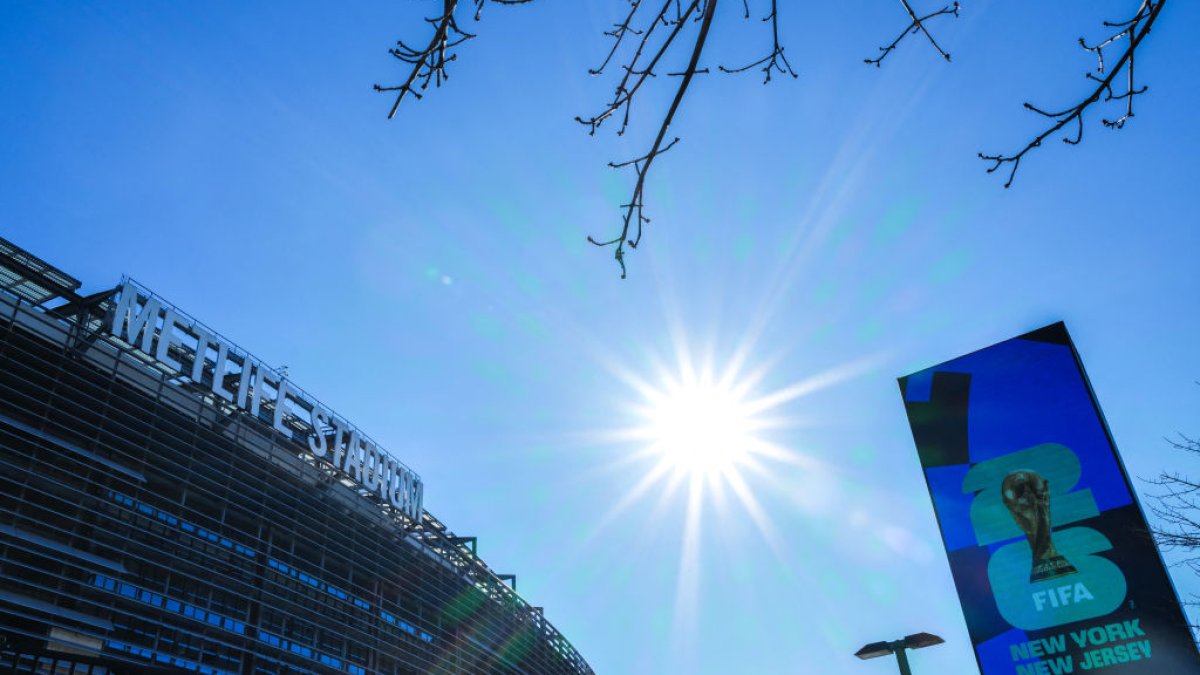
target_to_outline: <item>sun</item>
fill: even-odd
[[[836,477],[817,455],[796,443],[793,430],[813,423],[817,415],[799,404],[801,399],[875,368],[877,357],[866,357],[775,386],[768,384],[778,372],[776,359],[753,358],[750,340],[739,346],[726,358],[718,358],[712,348],[694,349],[677,334],[672,360],[653,359],[638,371],[611,361],[611,373],[629,387],[621,401],[617,424],[594,433],[596,441],[623,447],[600,471],[622,475],[615,498],[583,535],[583,541],[595,541],[599,532],[618,523],[630,524],[621,516],[635,511],[640,530],[633,535],[641,542],[672,528],[681,533],[671,640],[692,641],[699,633],[695,621],[704,598],[704,567],[711,565],[702,542],[707,537],[718,537],[724,542],[737,542],[744,531],[758,535],[785,570],[793,567],[788,538],[775,522],[775,516],[764,496],[810,510],[805,491],[795,489],[800,476],[809,484],[828,486],[821,493],[836,502]]]
[[[717,382],[701,380],[683,383],[674,383],[648,396],[645,409],[647,435],[652,451],[664,458],[676,472],[705,474],[725,474],[736,470],[739,462],[747,458],[756,442],[754,435],[755,425],[751,409],[732,387]]]
[[[770,315],[733,326],[738,333],[704,335],[698,326],[685,326],[668,293],[664,298],[665,330],[652,330],[645,345],[620,340],[620,355],[604,342],[589,343],[608,378],[598,380],[594,393],[600,395],[583,411],[593,428],[576,430],[573,439],[596,450],[592,465],[581,473],[602,498],[601,507],[578,534],[579,552],[627,573],[645,564],[638,552],[651,545],[678,542],[679,552],[676,569],[660,566],[658,580],[675,585],[673,607],[662,607],[671,624],[664,645],[678,654],[693,654],[701,637],[700,618],[712,609],[704,606],[714,585],[743,584],[764,552],[797,584],[809,581],[794,571],[803,570],[813,547],[796,546],[797,537],[825,536],[828,522],[843,504],[853,502],[846,490],[854,484],[838,461],[810,442],[813,428],[845,422],[820,394],[849,380],[877,372],[892,357],[878,350],[816,370],[811,369],[810,355],[790,342],[766,353],[760,343]],[[600,533],[611,529],[610,538],[600,539]]]

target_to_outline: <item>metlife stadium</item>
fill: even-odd
[[[89,296],[79,295],[80,282],[0,238],[0,672],[121,673],[192,671],[202,673],[467,673],[588,674],[593,670],[541,612],[516,594],[514,576],[496,574],[476,555],[474,538],[457,536],[423,508],[421,479],[339,415],[237,346],[131,281]]]

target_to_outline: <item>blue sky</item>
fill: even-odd
[[[852,658],[861,644],[923,630],[941,634],[948,644],[913,654],[916,672],[971,673],[974,660],[894,378],[1062,318],[1072,331],[1123,457],[1133,476],[1200,469],[1162,440],[1177,431],[1200,433],[1195,193],[1200,76],[1192,65],[1197,3],[1170,2],[1137,63],[1151,90],[1124,131],[1105,130],[1092,112],[1080,147],[1051,142],[1028,157],[1010,191],[974,154],[1018,149],[1042,127],[1020,103],[1071,104],[1083,94],[1091,62],[1074,41],[1131,10],[1132,1],[967,2],[960,19],[935,26],[954,62],[947,64],[920,40],[909,40],[878,70],[861,63],[905,23],[896,2],[808,3],[783,7],[782,38],[799,77],[761,85],[757,75],[699,77],[672,129],[683,141],[657,164],[646,191],[650,226],[623,282],[610,255],[584,242],[615,232],[632,177],[605,165],[644,153],[666,90],[648,97],[625,138],[604,129],[593,139],[572,118],[595,113],[609,96],[612,79],[588,77],[608,46],[600,34],[624,5],[610,0],[541,1],[521,8],[488,7],[442,89],[384,119],[391,101],[369,88],[402,77],[386,49],[399,36],[421,41],[433,2],[256,3],[12,2],[0,7],[0,233],[101,290],[128,274],[274,365],[286,364],[298,384],[341,411],[424,477],[427,508],[458,533],[480,537],[480,553],[499,572],[516,572],[521,593],[546,613],[600,673],[893,672],[890,664]],[[643,395],[633,383],[661,389],[683,362],[722,370],[739,357],[757,396],[787,389],[762,437],[787,453],[741,476],[757,511],[728,489],[695,494],[666,480],[626,500],[657,460],[623,430],[638,425]],[[769,34],[728,0],[720,8],[706,64],[740,65],[764,54]],[[1174,569],[1181,593],[1200,592],[1198,579]]]

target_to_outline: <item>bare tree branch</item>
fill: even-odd
[[[623,22],[614,25],[613,31],[607,31],[603,34],[614,38],[613,44],[605,59],[599,67],[588,71],[592,75],[598,75],[602,73],[618,50],[624,39],[627,34],[641,35],[643,31],[639,31],[631,27],[631,22],[634,16],[640,7],[641,0],[629,0],[630,11]]]
[[[634,159],[609,164],[614,168],[633,168],[636,177],[630,198],[622,205],[622,226],[618,236],[601,240],[588,236],[588,242],[600,247],[612,246],[624,279],[626,250],[637,248],[648,220],[644,213],[644,196],[647,176],[656,159],[679,143],[677,137],[668,138],[668,131],[695,76],[709,71],[698,66],[712,28],[717,0],[626,0],[628,7],[623,19],[603,33],[613,41],[602,62],[588,73],[602,75],[615,62],[622,64],[611,98],[595,116],[574,118],[593,135],[609,118],[620,117],[617,135],[624,135],[630,126],[633,103],[645,85],[660,76],[679,77],[672,99],[648,151]],[[1116,32],[1092,46],[1081,37],[1080,46],[1097,57],[1097,72],[1086,75],[1096,86],[1085,99],[1071,107],[1054,113],[1025,102],[1026,108],[1052,121],[1052,125],[1013,155],[979,153],[979,157],[992,163],[989,173],[1011,164],[1006,188],[1011,185],[1023,156],[1048,138],[1074,125],[1073,132],[1062,139],[1069,144],[1078,144],[1082,139],[1084,113],[1096,102],[1124,101],[1123,114],[1114,119],[1102,119],[1105,127],[1121,129],[1134,115],[1134,98],[1146,92],[1146,87],[1137,87],[1135,77],[1136,50],[1150,30],[1167,0],[1142,0],[1134,17],[1119,23],[1103,23]],[[388,53],[407,65],[405,80],[397,86],[374,85],[377,91],[396,93],[388,118],[392,118],[408,93],[419,99],[431,83],[438,88],[447,77],[447,63],[456,60],[455,48],[476,36],[459,29],[455,15],[462,5],[473,4],[477,21],[486,3],[521,6],[534,0],[442,0],[441,15],[426,19],[434,33],[425,47],[413,47],[400,40]],[[879,48],[879,56],[863,60],[878,67],[910,35],[923,34],[933,49],[949,62],[951,56],[935,38],[927,23],[941,16],[959,17],[960,5],[957,1],[924,15],[918,15],[909,0],[899,0],[910,22],[890,44]],[[756,69],[763,71],[766,85],[776,73],[798,77],[787,57],[780,36],[778,0],[757,0],[770,6],[762,21],[771,25],[771,49],[765,56],[740,67],[718,66],[723,73],[741,73]],[[691,44],[691,52],[687,67],[681,72],[668,72],[661,68],[677,43]],[[1109,70],[1105,51],[1126,38],[1126,47]],[[750,0],[743,0],[743,19],[751,16]],[[683,38],[695,26],[696,30],[692,41]],[[1123,91],[1115,91],[1116,83],[1123,81]]]
[[[374,85],[374,89],[379,92],[392,91],[398,92],[394,103],[388,115],[389,119],[393,118],[400,104],[408,93],[412,93],[417,99],[421,98],[421,94],[413,90],[413,85],[419,79],[423,80],[420,89],[425,90],[433,78],[439,87],[446,76],[445,67],[448,60],[455,60],[453,55],[447,57],[446,50],[453,45],[449,44],[449,36],[454,33],[460,37],[453,44],[458,44],[475,36],[458,31],[454,16],[458,0],[444,0],[442,16],[433,18],[426,18],[427,22],[435,26],[434,36],[423,50],[408,46],[404,41],[397,41],[397,47],[390,49],[389,54],[406,63],[413,64],[404,83],[395,87],[384,87],[378,84]]]
[[[677,0],[663,0],[663,5],[648,27],[638,33],[641,38],[635,52],[627,65],[623,66],[624,75],[615,88],[613,98],[602,112],[586,120],[581,117],[575,117],[576,121],[589,127],[589,134],[593,135],[603,122],[619,110],[623,110],[622,124],[617,134],[622,136],[629,126],[630,110],[633,99],[648,79],[656,76],[654,69],[686,25],[686,19],[697,7],[699,0],[691,1],[682,15],[674,19],[669,19],[665,16]],[[648,64],[639,67],[639,63],[660,27],[671,28],[666,37],[653,53]],[[640,8],[642,0],[634,0],[631,16]]]
[[[628,130],[634,100],[647,82],[661,74],[680,78],[673,98],[649,150],[635,159],[609,165],[615,168],[633,168],[637,177],[628,203],[621,205],[623,216],[621,233],[614,238],[601,241],[589,236],[588,241],[597,246],[612,246],[624,278],[626,274],[624,258],[627,248],[636,248],[641,239],[643,225],[649,222],[643,211],[646,179],[655,159],[672,148],[680,139],[674,138],[667,143],[667,134],[695,75],[709,72],[698,65],[712,25],[718,0],[628,0],[629,10],[623,19],[604,34],[613,39],[612,45],[599,67],[588,70],[593,75],[602,74],[624,46],[632,43],[632,54],[621,67],[622,72],[608,104],[597,114],[589,118],[575,117],[593,136],[605,121],[619,114],[621,122],[616,134],[622,135]],[[418,99],[431,83],[439,87],[447,77],[446,65],[457,58],[451,49],[476,36],[460,29],[455,21],[456,11],[467,0],[443,0],[442,15],[425,20],[434,27],[433,36],[424,48],[414,48],[401,41],[389,53],[410,66],[403,84],[396,86],[375,85],[376,91],[398,92],[388,117],[392,117],[409,92]],[[786,57],[779,36],[777,0],[771,0],[771,11],[762,21],[771,23],[773,50],[765,57],[743,68],[721,69],[727,72],[741,72],[761,65],[767,83],[775,71],[797,77]],[[688,65],[682,72],[659,72],[660,64],[692,22],[698,25]],[[640,11],[645,8],[644,2],[656,6],[658,11],[639,24]],[[489,0],[494,3],[507,5],[526,4],[533,0]],[[486,0],[470,0],[475,4],[477,21]],[[751,16],[748,0],[742,0],[745,17]]]
[[[888,45],[879,48],[881,54],[875,59],[864,59],[865,63],[880,67],[883,61],[900,43],[905,37],[911,34],[924,33],[930,43],[946,61],[951,61],[951,56],[948,52],[944,51],[925,26],[925,22],[933,18],[943,15],[959,16],[960,5],[956,0],[953,4],[919,18],[907,0],[901,0],[903,5],[912,22]]]
[[[389,54],[401,61],[412,66],[403,84],[397,86],[387,87],[375,84],[373,88],[378,92],[397,92],[395,101],[388,115],[389,120],[394,117],[403,99],[410,93],[418,100],[423,96],[413,88],[419,82],[419,89],[424,91],[432,81],[437,88],[448,78],[446,67],[449,62],[456,60],[456,55],[448,53],[451,49],[477,36],[458,29],[455,16],[460,0],[443,0],[442,14],[436,17],[426,18],[426,22],[435,27],[434,34],[429,43],[423,48],[414,48],[402,41],[397,41],[397,46],[389,50]],[[504,5],[517,5],[530,3],[534,0],[489,0],[493,3]],[[475,20],[479,20],[484,5],[488,0],[471,0],[476,4]]]
[[[589,118],[577,117],[577,121],[587,126],[591,135],[609,118],[621,113],[621,123],[616,133],[621,136],[628,130],[633,100],[645,83],[658,75],[657,66],[691,22],[699,23],[687,68],[680,72],[669,72],[664,75],[682,77],[649,151],[635,159],[609,164],[614,168],[634,168],[636,179],[630,199],[621,206],[623,212],[621,233],[614,238],[602,240],[589,236],[588,241],[597,247],[613,246],[615,258],[621,267],[623,279],[626,275],[625,257],[627,249],[635,249],[640,242],[644,225],[651,221],[644,213],[644,198],[646,179],[656,158],[670,149],[680,140],[676,137],[667,142],[668,130],[695,75],[707,73],[707,69],[699,68],[699,61],[709,36],[716,9],[716,0],[663,0],[654,18],[639,30],[634,28],[637,14],[644,0],[630,0],[630,13],[607,34],[615,40],[601,67],[588,72],[599,74],[611,62],[622,41],[632,34],[639,38],[608,105],[599,113]],[[761,66],[766,84],[775,72],[797,76],[787,59],[780,39],[777,0],[770,0],[770,12],[761,20],[771,25],[772,50],[765,57],[740,68],[719,68],[724,73],[738,73]],[[744,18],[750,18],[749,2],[743,0]]]
[[[721,71],[727,73],[740,73],[761,65],[765,64],[762,70],[765,74],[763,85],[769,83],[772,75],[772,70],[776,70],[781,74],[789,74],[794,78],[799,77],[793,70],[785,55],[779,39],[777,0],[771,0],[771,10],[768,16],[763,18],[763,22],[770,21],[772,26],[773,49],[768,55],[754,62],[742,67],[729,69],[722,66],[718,66]],[[748,5],[744,3],[746,19],[750,16]]]
[[[681,30],[693,12],[701,12],[700,25],[687,68],[683,72],[673,100],[662,122],[650,151],[636,159],[620,163],[609,163],[614,168],[633,166],[637,177],[632,195],[628,203],[621,206],[624,210],[622,230],[619,236],[602,242],[589,236],[588,241],[597,246],[615,246],[614,257],[620,265],[622,278],[626,277],[625,246],[636,248],[641,238],[643,225],[651,221],[643,213],[643,202],[645,181],[653,161],[676,144],[680,139],[676,138],[667,145],[663,145],[668,129],[676,114],[694,76],[698,71],[698,63],[708,37],[718,0],[691,0],[672,22],[673,29],[650,63],[634,90],[641,84]],[[621,99],[623,85],[619,85],[615,105],[611,105],[605,115],[610,114]],[[637,56],[627,69],[627,75],[633,72]],[[625,123],[628,124],[628,96],[624,102],[626,109]],[[667,0],[659,17],[669,8],[672,0]],[[593,131],[598,123],[594,119],[590,121]],[[630,228],[637,233],[630,239]]]
[[[1172,564],[1186,566],[1200,575],[1200,483],[1179,473],[1163,471],[1157,478],[1145,481],[1160,489],[1159,494],[1153,494],[1150,508],[1161,524],[1151,530],[1154,538],[1164,550],[1179,551],[1191,554]],[[1200,457],[1200,440],[1180,434],[1176,439],[1165,439],[1176,449],[1188,454]],[[1200,598],[1194,595],[1183,604],[1195,607],[1200,606]],[[1200,630],[1200,626],[1190,625],[1194,632]]]
[[[1083,38],[1078,41],[1084,49],[1097,55],[1098,63],[1097,72],[1105,76],[1100,77],[1092,73],[1087,74],[1088,79],[1097,84],[1088,96],[1074,106],[1055,112],[1046,111],[1028,102],[1024,103],[1025,108],[1054,121],[1050,127],[1037,136],[1018,152],[1010,155],[978,153],[980,158],[993,163],[987,170],[990,174],[1006,164],[1011,165],[1010,174],[1004,188],[1010,187],[1023,157],[1030,151],[1041,146],[1043,141],[1074,122],[1075,128],[1073,136],[1066,136],[1061,140],[1073,146],[1082,141],[1084,113],[1094,104],[1101,101],[1126,100],[1125,114],[1116,120],[1102,119],[1104,127],[1120,129],[1133,115],[1133,98],[1146,92],[1147,87],[1135,88],[1135,53],[1144,38],[1148,35],[1166,0],[1142,0],[1139,8],[1132,18],[1121,22],[1104,22],[1104,26],[1121,30],[1094,46],[1089,46]],[[1112,69],[1106,73],[1103,49],[1122,39],[1128,39],[1128,44]],[[1114,93],[1113,84],[1124,70],[1127,88],[1121,93]]]
[[[520,5],[532,3],[534,0],[490,0],[493,4],[508,5]],[[479,20],[481,15],[483,6],[489,0],[473,0],[476,4],[475,20]]]

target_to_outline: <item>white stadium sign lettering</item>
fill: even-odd
[[[335,468],[339,473],[415,521],[419,520],[423,509],[423,485],[420,478],[406,466],[393,458],[357,428],[339,417],[290,382],[287,377],[240,350],[203,325],[178,311],[132,281],[126,280],[121,286],[114,312],[106,327],[114,337],[124,341],[166,367],[202,385],[206,382],[212,393],[294,440],[305,441],[312,457]],[[263,417],[263,404],[273,408],[273,414]]]

